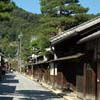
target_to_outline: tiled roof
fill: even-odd
[[[60,41],[68,37],[78,34],[78,32],[80,32],[90,27],[99,23],[100,23],[100,16],[97,17],[92,19],[79,25],[68,30],[63,32],[62,33],[55,36],[50,39],[51,40],[51,44],[55,44]]]

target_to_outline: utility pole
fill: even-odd
[[[21,56],[21,52],[22,46],[21,48],[22,42],[22,36],[23,36],[21,32],[18,36],[19,44],[18,52],[19,50],[18,55],[18,67],[20,74],[21,72],[22,63]]]

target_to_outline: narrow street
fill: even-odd
[[[10,73],[6,74],[6,75],[2,81],[0,81],[0,100],[62,100],[62,99],[48,90],[44,88],[39,84],[38,83],[28,79],[25,77],[17,73]]]

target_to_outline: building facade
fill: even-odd
[[[53,87],[58,88],[62,90],[62,92],[75,92],[77,95],[77,97],[83,100],[100,100],[100,16],[98,17],[93,19],[75,27],[68,30],[52,38],[51,39],[51,49],[53,53],[54,56],[51,59],[44,61],[43,57],[37,58],[36,59],[32,66],[33,70],[33,77],[37,78],[39,80],[51,85]]]

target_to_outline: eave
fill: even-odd
[[[55,36],[50,39],[51,43],[51,45],[57,44],[58,43],[65,39],[69,38],[78,34],[82,31],[87,29],[99,23],[100,23],[100,16],[97,17],[92,19],[86,22],[84,22],[84,23],[70,29],[66,31],[62,32],[62,33]]]

